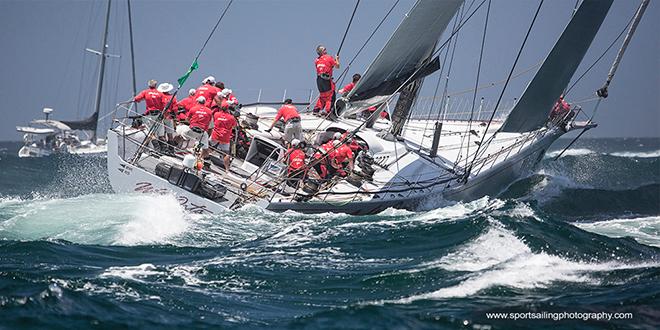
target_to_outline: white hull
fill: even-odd
[[[293,197],[274,192],[267,196],[254,197],[248,202],[276,212],[291,210],[303,213],[315,213],[330,212],[356,214],[371,214],[390,208],[416,209],[421,202],[431,199],[443,199],[469,201],[488,195],[496,196],[517,180],[529,174],[543,157],[547,148],[564,132],[558,129],[543,130],[532,135],[506,136],[501,141],[497,140],[483,152],[490,155],[490,149],[499,150],[505,146],[511,150],[507,153],[497,154],[483,166],[474,169],[467,182],[451,174],[453,164],[447,160],[457,155],[464,159],[471,154],[458,146],[461,136],[445,138],[436,158],[432,160],[415,148],[416,138],[414,131],[405,136],[406,141],[398,142],[377,141],[374,137],[376,133],[365,132],[362,137],[372,143],[379,144],[375,158],[382,157],[384,163],[390,163],[375,173],[373,182],[365,183],[358,189],[342,181],[331,188],[306,201],[297,201]],[[237,199],[246,198],[239,188],[227,186],[229,190],[222,201],[213,201],[181,188],[154,174],[153,167],[164,160],[152,154],[137,162],[138,166],[129,163],[137,147],[135,141],[142,141],[144,135],[141,131],[128,133],[122,126],[108,132],[108,168],[110,181],[114,190],[123,193],[171,193],[175,195],[183,207],[191,212],[213,214],[240,204],[235,203]],[[360,123],[343,120],[337,123],[328,123],[318,129],[324,130],[330,127],[343,127],[348,130]],[[304,117],[303,122],[313,128],[320,127],[312,116]],[[465,123],[454,123],[456,130],[463,130]],[[259,125],[266,124],[272,120],[265,118]],[[231,181],[223,178],[223,183]],[[346,191],[357,191],[350,194]]]

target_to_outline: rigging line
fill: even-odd
[[[357,0],[356,4],[354,8],[348,24],[345,31],[343,36],[339,47],[336,56],[339,56],[345,40],[350,28],[356,12],[360,2],[360,0]]]
[[[156,124],[151,126],[145,137],[135,153],[135,155],[131,162],[132,165],[139,160],[147,142],[156,129],[163,119],[165,111],[161,111],[157,119],[156,120]],[[234,0],[230,0],[210,33],[208,37],[200,49],[195,57],[193,64],[196,63],[199,57],[205,48],[217,29],[220,23],[224,17]],[[174,90],[173,95],[163,109],[169,109],[178,92],[182,86],[182,84],[178,84],[177,88]],[[192,64],[191,67],[192,70]]]
[[[467,159],[469,158],[467,155],[469,155],[470,143],[470,136],[472,129],[472,123],[474,116],[474,112],[476,101],[477,93],[477,89],[479,82],[480,76],[484,49],[490,12],[491,4],[492,0],[489,0],[487,8],[485,21],[482,38],[481,44],[480,55],[478,64],[477,73],[475,84],[475,90],[473,94],[471,109],[468,124],[468,128],[466,133],[467,137],[467,141],[466,159],[465,157],[466,165],[466,169],[468,166]]]
[[[532,71],[538,67],[543,63],[543,59],[541,61],[531,66],[526,69],[515,74],[510,78],[512,79],[517,78],[527,73]],[[497,86],[506,82],[506,78],[502,80],[496,81],[485,84],[478,86],[477,90],[481,90]],[[471,87],[470,89],[454,92],[446,96],[455,96],[465,94],[475,90]]]
[[[505,91],[511,78],[526,43],[537,18],[541,8],[544,1],[545,0],[541,0],[538,6],[534,16],[526,33],[525,37],[510,71],[508,75],[507,80],[499,96],[493,111],[490,117],[487,125],[482,135],[481,140],[474,155],[473,159],[465,174],[465,181],[469,176],[470,172],[478,154],[480,149],[484,143],[484,139],[493,120],[497,109],[503,97]],[[490,142],[497,132],[495,132],[488,141]]]
[[[634,13],[631,18],[618,35],[605,50],[575,81],[571,85],[564,94],[565,98],[569,93],[584,76],[600,61],[603,59],[603,58],[611,49],[618,41],[628,28],[633,21],[635,17]]]
[[[195,57],[195,60],[197,60],[205,48],[217,29],[219,25],[222,20],[233,2],[233,0],[230,0],[229,2],[223,11],[221,15],[210,33],[208,37],[200,49]]]
[[[483,5],[487,0],[482,0],[480,4],[474,10],[458,27],[456,31],[452,32],[452,33],[444,43],[429,56],[431,58],[438,54],[448,43],[451,39],[474,15]],[[389,96],[383,103],[387,103],[391,101],[395,94],[397,94],[405,86],[411,81],[411,78],[415,76],[424,66],[420,66],[391,94]],[[353,136],[373,118],[380,111],[375,111],[363,122],[354,129],[349,136]]]
[[[447,73],[445,80],[445,85],[444,85],[442,97],[439,110],[436,117],[436,121],[440,121],[441,112],[446,116],[446,111],[449,109],[445,109],[448,105],[447,103],[449,102],[447,92],[448,94],[448,86],[449,80],[453,66],[453,62],[455,57],[455,53],[457,45],[459,39],[458,39],[460,35],[457,34],[455,39],[453,43],[449,65]],[[460,21],[462,21],[464,17],[465,11],[464,12],[465,7],[463,6],[461,9],[460,17],[461,17]],[[472,6],[475,2],[475,0],[473,0],[470,6],[468,7],[468,11]],[[443,118],[444,121],[444,115]]]
[[[396,7],[400,0],[396,0],[395,2],[386,14],[372,32],[356,53],[343,71],[338,78],[340,81],[340,86],[343,85],[343,80],[347,72],[356,59],[364,49],[371,39],[379,29],[384,22],[391,13]]]

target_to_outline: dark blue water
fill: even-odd
[[[332,328],[464,328],[468,329],[553,328],[659,328],[660,324],[660,139],[600,139],[584,140],[557,162],[547,156],[537,173],[513,185],[504,195],[463,204],[431,200],[424,211],[413,212],[390,210],[371,216],[276,214],[252,207],[211,217],[186,214],[170,196],[111,194],[102,158],[53,157],[41,159],[17,159],[17,145],[0,143],[0,328]],[[632,313],[632,320],[536,320],[498,321],[487,317],[490,312],[523,313],[616,313]]]

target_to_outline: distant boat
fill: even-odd
[[[97,139],[97,132],[104,78],[106,58],[110,56],[118,57],[107,53],[107,40],[111,5],[112,1],[108,0],[102,44],[100,51],[90,49],[86,50],[99,56],[99,74],[97,82],[96,98],[94,111],[88,118],[80,120],[52,120],[48,118],[53,111],[53,108],[44,108],[43,112],[46,116],[46,120],[35,120],[31,122],[31,126],[16,126],[17,131],[23,133],[24,146],[19,151],[19,157],[42,157],[57,153],[64,153],[87,156],[104,156],[107,151],[106,139]],[[91,135],[86,133],[91,131]]]
[[[305,112],[301,114],[301,124],[309,147],[308,155],[338,132],[353,138],[360,147],[355,158],[355,169],[349,176],[320,180],[312,165],[317,161],[312,158],[306,167],[304,180],[290,185],[285,162],[287,149],[281,141],[283,133],[266,131],[275,116],[276,110],[263,103],[241,107],[240,112],[242,127],[250,142],[245,153],[237,153],[228,174],[222,166],[210,165],[200,168],[199,150],[186,148],[173,155],[167,155],[146,145],[148,130],[139,124],[117,121],[108,132],[108,173],[113,189],[118,192],[173,193],[185,209],[198,213],[214,213],[250,204],[279,212],[290,210],[305,213],[336,212],[355,214],[372,214],[390,207],[413,209],[428,199],[473,200],[487,195],[496,196],[517,180],[533,171],[554,141],[568,131],[596,127],[591,121],[578,122],[576,113],[571,111],[553,118],[551,110],[571,79],[610,9],[613,0],[584,0],[579,7],[537,72],[504,120],[477,118],[447,120],[438,113],[437,119],[416,118],[410,114],[423,78],[438,69],[440,63],[435,51],[437,41],[464,2],[456,0],[439,1],[418,0],[351,92],[337,103],[341,110],[334,122]],[[384,109],[395,94],[399,96],[391,114],[392,122],[379,118],[378,112]],[[380,108],[366,120],[356,118],[374,105]]]

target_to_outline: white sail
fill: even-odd
[[[584,0],[567,26],[540,68],[512,110],[500,131],[507,132],[526,132],[538,129],[544,125],[554,104],[573,76],[606,16],[613,0]]]
[[[349,108],[344,111],[344,115],[348,115],[362,109],[382,102],[392,94],[407,80],[414,74],[420,78],[440,68],[438,59],[430,60],[429,58],[433,51],[436,43],[459,8],[463,0],[418,0],[364,74],[353,90],[347,96],[350,103]]]

